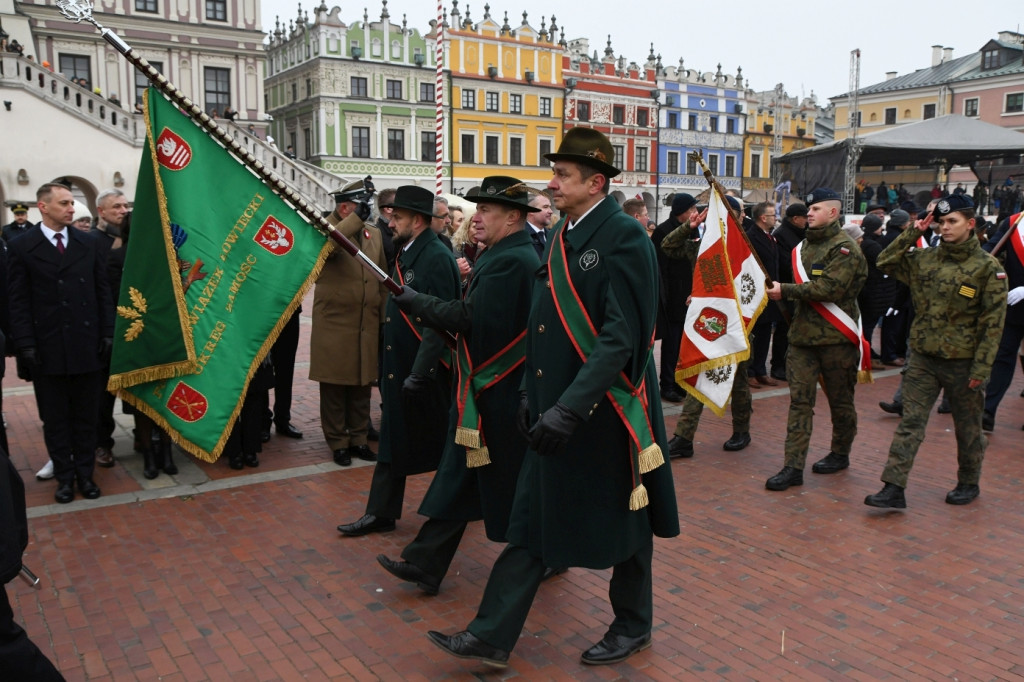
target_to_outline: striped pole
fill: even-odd
[[[436,181],[436,194],[440,196],[443,192],[442,172],[443,168],[443,134],[444,130],[443,107],[443,69],[444,55],[443,0],[438,0],[437,11],[437,21],[435,34],[436,48],[436,81],[435,90],[436,112],[436,169],[435,173]]]

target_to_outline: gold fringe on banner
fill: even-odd
[[[467,448],[467,468],[475,468],[485,466],[491,463],[489,456],[489,449],[486,447],[482,447],[477,449]]]
[[[472,429],[458,425],[455,436],[455,443],[470,448],[480,448],[482,444],[480,432],[478,429]]]
[[[874,383],[873,375],[870,370],[860,370],[857,374],[857,382],[861,384]]]
[[[664,463],[664,457],[659,445],[655,443],[640,452],[638,457],[639,467],[640,474],[645,474],[655,469]]]
[[[632,511],[637,511],[649,505],[649,499],[647,491],[642,483],[634,489],[630,495],[629,504],[629,509]]]

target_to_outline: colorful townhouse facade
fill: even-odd
[[[749,202],[774,199],[774,192],[781,179],[772,166],[772,159],[792,151],[814,146],[818,106],[814,93],[805,98],[792,97],[787,94],[783,85],[779,84],[774,90],[758,92],[747,90],[745,99],[746,123],[744,138],[744,174],[742,182],[745,197]]]

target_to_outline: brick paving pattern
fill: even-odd
[[[14,460],[28,487],[31,541],[24,562],[43,579],[40,591],[17,581],[7,587],[17,618],[69,680],[111,681],[416,680],[466,679],[639,680],[1020,679],[1024,672],[1024,582],[1022,574],[1024,519],[1021,379],[1019,375],[1002,403],[989,447],[978,501],[963,508],[944,504],[944,494],[955,485],[955,444],[950,416],[934,414],[907,490],[908,510],[902,514],[864,507],[862,497],[876,491],[896,419],[879,411],[877,401],[890,398],[899,378],[895,371],[882,372],[874,385],[857,387],[860,428],[848,471],[829,476],[806,474],[804,485],[779,494],[764,490],[764,481],[780,468],[788,399],[785,387],[755,390],[753,444],[741,453],[723,452],[731,423],[706,411],[696,437],[694,459],[673,461],[683,532],[679,538],[655,542],[655,646],[618,665],[596,668],[580,665],[579,653],[601,638],[611,617],[606,596],[608,572],[575,569],[543,585],[508,669],[498,672],[450,657],[427,642],[426,630],[460,630],[471,620],[499,546],[488,542],[478,524],[470,528],[439,596],[428,597],[384,572],[373,558],[382,552],[396,558],[422,522],[415,512],[429,477],[410,478],[405,515],[391,534],[341,539],[334,527],[362,515],[372,468],[364,463],[345,470],[334,465],[318,428],[317,386],[307,380],[309,319],[306,313],[296,372],[294,422],[306,435],[298,442],[275,436],[265,448],[259,468],[232,472],[224,462],[205,464],[178,453],[181,475],[148,481],[141,477],[141,457],[131,451],[130,418],[120,415],[115,469],[96,469],[103,498],[54,506],[52,482],[37,482],[33,475],[46,459],[32,391],[9,367],[3,396]],[[820,393],[809,464],[828,452],[829,412]],[[666,403],[669,430],[679,409]]]

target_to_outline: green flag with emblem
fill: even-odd
[[[115,323],[115,340],[108,388],[149,416],[186,450],[207,461],[215,461],[221,453],[254,372],[318,274],[331,244],[293,209],[157,91],[150,88],[143,97],[147,132],[141,163]]]

